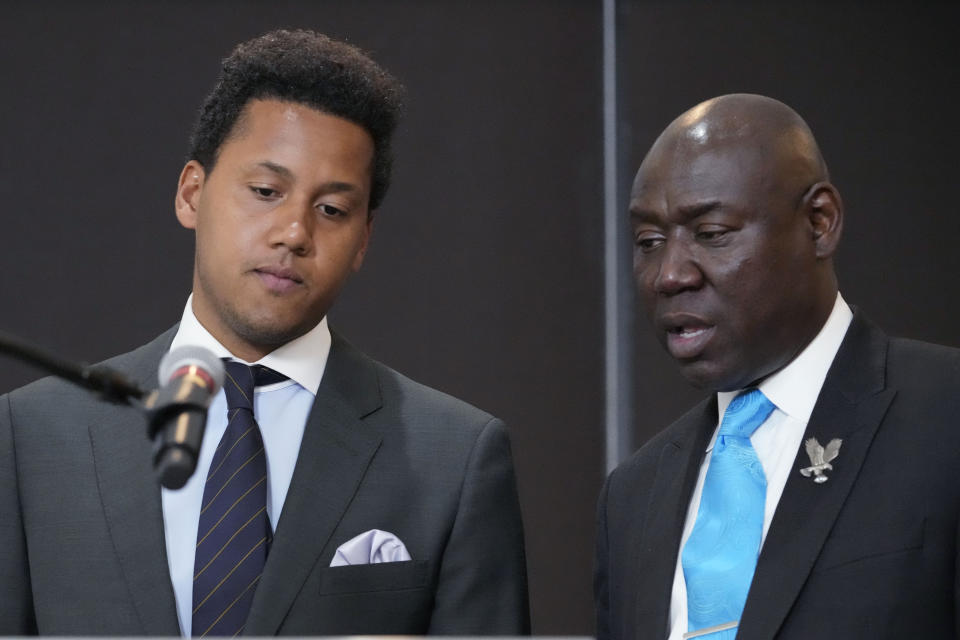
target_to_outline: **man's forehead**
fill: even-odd
[[[695,198],[714,193],[735,193],[757,187],[772,163],[764,161],[762,150],[734,144],[716,144],[712,145],[677,145],[652,151],[642,164],[633,183],[632,198],[655,197],[664,192],[674,198],[688,196]]]

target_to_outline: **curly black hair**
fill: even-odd
[[[218,82],[202,104],[190,142],[189,158],[198,161],[208,173],[213,169],[221,147],[232,131],[248,102],[254,99],[276,99],[295,102],[350,121],[362,127],[371,135],[374,145],[374,160],[370,198],[371,212],[381,204],[389,185],[392,162],[391,137],[402,112],[404,89],[400,83],[359,48],[310,30],[275,30],[238,45],[224,61]]]

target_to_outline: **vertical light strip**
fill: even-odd
[[[605,338],[605,466],[608,473],[630,452],[632,426],[630,418],[629,360],[629,346],[632,342],[624,329],[630,324],[624,322],[626,303],[623,294],[622,262],[626,259],[622,248],[621,227],[624,223],[619,206],[619,160],[617,114],[617,81],[616,0],[602,0],[603,62],[603,142],[604,186],[604,246]]]

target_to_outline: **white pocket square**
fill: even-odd
[[[403,542],[392,533],[375,529],[372,529],[356,536],[338,547],[330,564],[331,567],[350,565],[370,564],[391,562],[408,561],[412,559]]]

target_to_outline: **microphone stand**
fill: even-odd
[[[141,402],[147,394],[124,375],[105,366],[71,362],[52,354],[29,342],[0,330],[0,352],[11,356],[23,362],[41,369],[84,388],[96,392],[105,400],[118,404],[134,405],[142,408]]]

